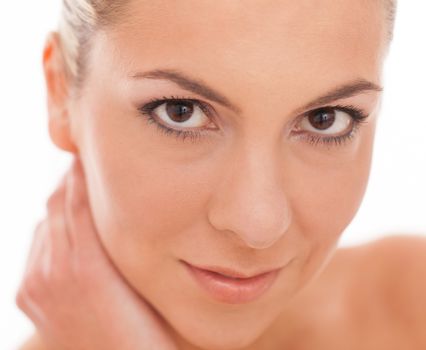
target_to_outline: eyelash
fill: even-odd
[[[188,102],[192,103],[200,108],[207,116],[211,117],[212,113],[208,107],[200,101],[191,98],[179,97],[172,96],[168,98],[164,97],[161,99],[155,98],[146,104],[139,108],[139,111],[147,118],[147,122],[156,125],[160,132],[164,133],[168,136],[174,136],[178,139],[185,141],[188,137],[192,143],[198,142],[203,135],[209,132],[201,130],[194,131],[188,130],[179,130],[168,127],[158,122],[153,116],[153,112],[156,108],[164,103],[173,102]]]
[[[203,135],[209,133],[209,131],[197,130],[179,130],[168,127],[158,122],[154,116],[153,118],[153,111],[159,106],[165,103],[172,102],[176,103],[183,102],[187,102],[192,103],[197,106],[209,117],[211,117],[211,111],[205,104],[198,100],[190,98],[170,96],[172,97],[155,98],[138,109],[146,118],[147,122],[156,125],[160,131],[168,136],[173,136],[184,141],[188,138],[192,143],[196,143],[201,139]],[[331,105],[312,110],[303,115],[303,118],[314,112],[324,110],[338,110],[346,113],[353,119],[353,128],[346,134],[338,136],[322,136],[310,134],[303,136],[309,144],[314,146],[321,145],[326,145],[342,146],[352,139],[360,128],[361,124],[365,123],[368,116],[364,111],[352,105],[342,106],[344,105]]]

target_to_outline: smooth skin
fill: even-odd
[[[49,36],[44,53],[44,66],[48,90],[49,130],[54,143],[81,161],[80,184],[88,199],[77,212],[86,218],[84,224],[64,225],[59,218],[67,216],[62,199],[51,205],[47,228],[37,227],[35,241],[52,248],[54,239],[77,234],[89,242],[81,256],[92,256],[91,249],[98,251],[84,269],[74,271],[75,284],[61,273],[55,278],[53,261],[68,261],[65,247],[53,259],[32,258],[17,301],[40,330],[26,348],[85,349],[139,349],[155,342],[155,348],[239,350],[266,349],[420,349],[426,346],[424,293],[426,284],[420,279],[426,248],[423,237],[391,237],[362,246],[335,250],[339,239],[359,208],[367,186],[381,93],[374,89],[306,109],[301,108],[336,87],[362,78],[382,87],[382,70],[387,51],[387,25],[382,1],[214,1],[183,0],[178,2],[129,2],[125,19],[94,35],[83,84],[76,95],[65,70],[56,35]],[[198,265],[221,265],[250,273],[284,265],[280,276],[269,291],[253,303],[234,305],[217,302],[201,291],[180,264],[179,259]],[[190,128],[206,131],[196,143],[161,133],[155,124],[148,123],[139,110],[150,99],[176,96],[199,100],[210,107],[210,119],[198,109]],[[340,104],[354,106],[367,112],[368,117],[351,139],[335,144],[311,143],[308,138],[317,134],[299,119],[312,109]],[[231,102],[225,105],[190,91],[168,80],[142,77],[147,70],[172,69],[206,83]],[[97,320],[87,319],[87,307]],[[67,203],[65,188],[58,188]]]

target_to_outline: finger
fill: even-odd
[[[43,220],[37,224],[34,234],[30,252],[26,264],[26,268],[15,297],[15,304],[34,321],[41,316],[41,308],[37,306],[35,300],[39,299],[41,282],[37,279],[40,275],[40,270],[42,270],[43,263],[46,252],[46,238],[48,229],[47,226],[47,220]]]
[[[32,268],[32,267],[37,260],[41,253],[42,247],[44,243],[44,237],[46,233],[47,225],[47,220],[43,220],[38,222],[34,231],[32,240],[26,262],[24,276],[26,276]]]
[[[69,252],[70,247],[65,230],[63,209],[65,197],[65,176],[64,176],[53,194],[49,198],[47,202],[47,217],[40,221],[37,225],[34,231],[33,239],[27,260],[23,279],[21,284],[24,289],[26,284],[31,290],[35,290],[38,286],[34,286],[35,282],[35,276],[43,276],[48,277],[51,272],[53,267],[59,270],[63,266],[62,262],[67,260],[66,256]]]
[[[47,207],[48,209],[48,218],[47,222],[49,230],[49,253],[51,253],[54,260],[56,256],[61,258],[71,249],[71,242],[65,220],[65,211],[66,189],[67,178],[70,174],[65,174],[61,180],[57,188],[48,201]]]
[[[52,206],[56,204],[65,193],[65,191],[66,179],[68,174],[64,174],[62,177],[53,193],[50,196],[47,201],[46,206],[48,211]]]
[[[89,201],[87,193],[87,187],[83,168],[79,158],[75,157],[70,171],[70,175],[67,179],[66,204],[65,210],[66,216],[66,223],[72,244],[73,248],[80,252],[86,252],[86,254],[92,254],[99,253],[100,247],[96,230],[92,215]]]

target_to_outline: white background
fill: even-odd
[[[59,12],[60,0],[43,0],[43,7],[38,0],[3,1],[0,7],[0,100],[1,104],[0,151],[1,160],[0,177],[0,349],[13,349],[32,332],[32,325],[14,305],[14,298],[24,267],[35,224],[44,214],[46,199],[56,186],[60,176],[69,164],[70,156],[56,149],[51,142],[48,135],[44,84],[41,69],[41,49],[48,31],[55,28]],[[341,246],[357,244],[391,234],[421,234],[426,236],[426,86],[426,3],[422,1],[400,1],[393,45],[385,67],[384,97],[376,142],[372,172],[366,196],[358,214],[343,236]]]

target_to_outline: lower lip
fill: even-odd
[[[281,269],[276,270],[250,278],[239,279],[235,279],[218,274],[210,271],[197,268],[189,264],[184,263],[191,276],[195,279],[202,289],[206,291],[213,298],[218,301],[231,304],[238,304],[251,302],[263,295],[271,286],[276,279]]]

